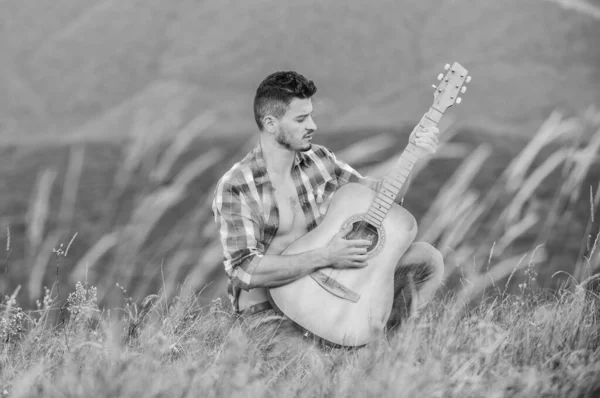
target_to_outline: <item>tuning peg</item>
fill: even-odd
[[[471,76],[467,76],[466,81],[465,79],[466,83],[470,83],[471,81]]]
[[[437,86],[436,85],[432,85],[432,88],[437,89]]]
[[[444,67],[444,71],[445,69],[446,71],[450,69],[450,64],[446,64]]]
[[[465,86],[463,86],[460,91],[460,92],[464,94],[467,90],[467,87]]]
[[[462,98],[460,97],[458,97],[455,102],[456,104],[460,104],[462,102]]]
[[[440,81],[442,80],[444,75],[441,73],[437,76],[437,80]]]

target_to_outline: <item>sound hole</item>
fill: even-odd
[[[363,220],[358,220],[360,221],[355,221],[352,225],[353,227],[351,231],[347,234],[345,238],[349,240],[354,239],[365,239],[370,241],[371,245],[368,247],[367,252],[370,252],[375,249],[379,240],[378,232],[376,227],[369,223]]]

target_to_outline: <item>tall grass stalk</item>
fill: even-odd
[[[587,278],[592,274],[600,269],[600,260],[598,265],[593,264],[592,260],[598,246],[598,242],[600,238],[600,229],[598,226],[598,220],[596,219],[600,203],[600,182],[599,182],[594,196],[592,186],[590,186],[590,195],[589,199],[590,205],[590,218],[586,226],[586,229],[582,241],[574,273],[575,278],[579,280],[583,280]]]
[[[3,295],[6,295],[8,293],[9,279],[8,281],[9,272],[10,256],[12,248],[11,245],[11,237],[10,224],[6,224],[6,230],[5,261],[4,267],[3,290]],[[0,300],[1,302],[1,297]]]
[[[85,158],[85,145],[81,144],[74,144],[70,150],[69,159],[65,175],[61,203],[58,218],[59,226],[64,230],[68,230],[74,220],[77,196],[81,180]]]
[[[45,228],[50,211],[50,200],[51,194],[58,172],[53,169],[46,169],[39,174],[34,190],[32,194],[29,208],[27,216],[28,223],[27,228],[27,238],[29,255],[32,256],[36,254],[38,250],[46,232]]]

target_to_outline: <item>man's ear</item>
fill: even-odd
[[[269,133],[273,133],[277,130],[277,126],[278,120],[272,116],[268,115],[264,117],[263,122],[264,130],[268,132]]]

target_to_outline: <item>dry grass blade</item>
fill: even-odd
[[[497,255],[501,255],[508,247],[512,243],[519,237],[534,226],[540,221],[540,217],[536,213],[532,212],[527,212],[523,218],[517,222],[510,225],[498,242],[496,246],[497,250]]]
[[[180,158],[182,154],[196,138],[215,122],[216,116],[213,111],[209,111],[195,118],[179,132],[166,150],[159,163],[149,175],[156,182],[161,182],[165,180],[176,162]]]
[[[155,166],[155,160],[160,146],[165,140],[169,131],[175,130],[181,121],[181,114],[184,103],[184,99],[176,99],[171,101],[165,110],[161,114],[159,118],[151,108],[140,108],[135,113],[133,126],[130,133],[131,141],[125,152],[123,161],[115,176],[114,187],[115,192],[120,192],[128,183],[134,171],[145,164],[149,170]]]
[[[581,244],[574,273],[573,274],[575,279],[580,281],[586,278],[591,274],[593,274],[598,266],[593,263],[593,258],[597,248],[598,242],[600,238],[600,228],[596,224],[596,213],[598,212],[600,203],[600,182],[599,182],[594,196],[592,186],[590,186],[590,218],[587,223],[585,232]],[[597,257],[600,262],[600,251]]]
[[[526,201],[532,198],[534,191],[539,187],[543,180],[547,178],[567,157],[568,153],[566,150],[559,150],[551,155],[522,183],[520,188],[511,202],[506,208],[502,215],[498,218],[507,225],[515,222],[519,216]]]
[[[27,235],[29,255],[31,256],[35,254],[39,248],[45,233],[45,225],[48,218],[50,206],[50,199],[54,183],[57,176],[57,171],[53,169],[45,169],[38,177],[30,205],[27,215],[28,224]]]
[[[10,224],[6,224],[6,236],[5,257],[4,272],[2,280],[0,284],[0,288],[2,293],[2,295],[6,295],[8,291],[8,286],[10,285],[9,276],[9,269],[11,250],[11,232],[10,228],[11,228]]]
[[[443,236],[446,229],[453,224],[458,215],[462,212],[464,203],[459,200],[450,201],[446,204],[445,211],[439,213],[437,217],[429,224],[425,227],[419,228],[419,233],[417,239],[419,241],[423,241],[431,243],[435,242]],[[467,200],[474,200],[470,196]]]
[[[491,153],[491,148],[487,145],[481,145],[466,159],[460,165],[449,179],[441,188],[437,196],[430,206],[428,212],[424,215],[420,221],[420,236],[426,233],[433,225],[435,221],[440,215],[444,213],[446,208],[450,203],[455,201],[467,190],[473,179],[477,175],[483,164],[489,157]]]
[[[600,6],[594,5],[593,3],[583,0],[545,0],[554,3],[564,8],[573,10],[588,16],[595,18],[596,20],[600,20]]]
[[[114,189],[119,190],[123,188],[129,181],[133,172],[140,164],[146,148],[150,145],[145,138],[143,134],[144,131],[149,130],[150,120],[149,110],[139,109],[134,118],[134,122],[132,132],[133,139],[129,145],[125,153],[123,161],[115,176]]]
[[[563,138],[570,132],[580,130],[580,123],[575,120],[564,122],[560,113],[554,111],[539,129],[537,134],[529,141],[527,145],[506,169],[507,176],[506,181],[506,188],[511,192],[517,189],[522,183],[531,165],[541,150],[547,145],[557,138]]]
[[[78,260],[69,277],[70,281],[73,283],[80,280],[84,280],[85,275],[89,269],[93,268],[104,255],[110,250],[117,245],[120,233],[119,231],[114,231],[103,236]]]
[[[508,258],[494,265],[486,272],[480,274],[475,277],[471,276],[470,282],[465,288],[461,289],[457,295],[455,302],[456,309],[459,309],[470,303],[475,297],[480,297],[481,293],[491,285],[505,278],[523,266],[523,261],[528,253],[526,252],[521,254]]]
[[[59,244],[61,236],[61,231],[54,231],[47,236],[42,245],[35,258],[31,271],[27,285],[29,300],[32,301],[39,297],[42,287],[43,280],[46,273],[47,267],[53,255],[53,249]]]
[[[183,249],[179,249],[168,262],[168,266],[169,270],[165,282],[165,291],[174,291],[179,281],[180,273],[181,268],[186,265],[190,265],[193,257],[193,253],[191,251]],[[147,290],[142,288],[141,291]]]
[[[182,189],[188,188],[186,186],[224,158],[224,152],[220,149],[214,149],[202,155],[190,163],[183,169],[178,174],[172,186],[183,188]]]
[[[600,129],[598,129],[586,147],[584,147],[576,157],[576,161],[572,172],[567,181],[569,183],[571,194],[570,199],[572,203],[578,199],[581,191],[581,185],[585,177],[588,173],[591,165],[598,161],[597,157],[598,151],[600,148]]]
[[[214,268],[212,267],[207,267],[207,264],[214,264],[219,265],[223,257],[223,250],[219,242],[215,240],[212,244],[207,244],[202,253],[197,260],[197,263],[188,277],[188,285],[195,288],[201,287],[208,283],[212,283],[213,281],[208,280],[207,276],[213,272]],[[221,268],[222,264],[220,264]]]
[[[460,203],[456,208],[454,212],[454,216],[448,224],[446,225],[443,236],[438,246],[442,248],[453,248],[461,243],[464,233],[461,231],[465,229],[465,223],[468,219],[472,211],[480,196],[479,193],[469,189],[460,199]]]
[[[85,156],[85,146],[82,144],[74,144],[71,148],[65,179],[61,204],[58,217],[60,226],[63,228],[69,228],[74,217],[74,213],[76,204],[76,200],[82,173]]]
[[[441,248],[454,247],[459,247],[461,243],[465,243],[465,237],[469,231],[477,231],[480,226],[475,224],[476,222],[486,209],[481,206],[478,206],[465,213],[462,218],[458,219],[456,223],[448,233],[448,243],[444,246],[440,246]]]
[[[351,164],[362,162],[372,159],[375,154],[389,148],[395,143],[395,139],[390,134],[384,133],[385,134],[380,134],[374,137],[370,137],[356,142],[346,147],[342,150],[336,152],[337,157]]]
[[[12,307],[13,303],[14,303],[19,292],[21,288],[21,285],[18,285],[9,298],[9,300],[7,302],[5,309],[4,318],[6,318]]]

